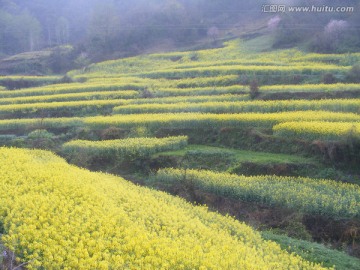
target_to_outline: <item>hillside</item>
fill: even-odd
[[[358,12],[360,5],[359,0],[334,0],[330,1],[324,0],[311,1],[305,0],[254,1],[236,0],[163,0],[135,0],[126,2],[113,0],[64,0],[60,1],[50,0],[23,1],[19,0],[0,0],[0,59],[6,59],[0,62],[0,74],[36,75],[41,74],[63,74],[69,70],[87,66],[92,63],[138,55],[151,52],[177,51],[186,48],[207,48],[219,45],[221,41],[236,38],[253,38],[263,34],[271,35],[271,41],[267,44],[272,49],[301,47],[304,51],[323,53],[347,53],[359,52],[360,43],[359,30],[360,17]],[[71,46],[74,50],[67,55],[63,55],[57,49],[63,46]],[[49,50],[55,50],[48,64],[41,60]],[[19,61],[25,57],[28,61]]]
[[[297,48],[273,50],[271,45],[272,37],[268,35],[228,40],[215,48],[147,54],[89,65],[85,68],[70,71],[66,75],[67,82],[61,82],[59,77],[1,77],[0,81],[21,80],[35,81],[40,85],[18,89],[0,89],[0,152],[1,166],[0,195],[5,203],[0,206],[3,250],[17,258],[16,262],[9,256],[4,258],[3,265],[26,263],[30,269],[83,268],[190,269],[285,269],[359,269],[360,245],[360,170],[360,85],[358,79],[360,53],[332,54],[309,53]]]

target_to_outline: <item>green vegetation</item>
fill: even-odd
[[[223,173],[218,173],[210,171],[171,169],[163,169],[158,171],[151,181],[164,185],[173,185],[180,184],[191,185],[204,191],[231,198],[268,205],[281,206],[309,213],[335,217],[339,218],[360,217],[360,189],[358,185],[339,183],[334,181],[317,179],[268,176],[263,176],[247,177]]]
[[[135,129],[138,127],[144,127],[150,132],[154,132],[160,129],[205,129],[203,128],[215,129],[224,127],[227,128],[235,127],[240,128],[250,128],[254,127],[271,128],[278,123],[294,121],[324,121],[337,122],[339,121],[352,123],[356,123],[360,121],[360,116],[353,113],[341,113],[318,111],[298,111],[294,112],[270,113],[267,114],[259,113],[227,114],[212,114],[190,113],[168,114],[139,114],[125,115],[105,116],[62,118],[21,119],[5,120],[0,120],[0,130],[11,130],[16,129],[20,131],[33,128],[39,126],[46,129],[60,127],[66,127],[70,128],[76,126],[88,127],[97,130],[105,129],[111,127],[115,127],[127,129]],[[117,103],[123,102],[115,100],[110,102],[106,101],[90,101],[94,109],[98,108],[96,104],[102,102],[105,106],[112,105],[112,108]],[[75,111],[83,109],[77,105],[82,104],[86,107],[87,102],[78,103],[77,102],[67,102],[62,105],[73,107]],[[57,108],[57,104],[50,103],[43,106]],[[42,105],[38,105],[40,110]]]
[[[323,245],[295,239],[282,235],[278,235],[268,231],[263,231],[265,232],[261,232],[262,238],[268,240],[273,241],[279,244],[282,248],[294,253],[298,254],[302,257],[309,261],[317,263],[322,263],[323,266],[327,267],[331,267],[335,266],[335,269],[342,270],[347,270],[349,269],[356,270],[360,269],[360,260],[356,258],[349,256],[342,252],[336,250],[332,250],[327,248]]]
[[[292,92],[290,93],[299,92],[335,92],[356,91],[360,91],[360,85],[358,84],[347,84],[337,83],[335,84],[312,84],[290,85],[277,85],[265,86],[261,87],[261,91],[272,92]]]
[[[135,90],[142,89],[143,85],[123,83],[114,84],[110,83],[105,84],[101,82],[95,83],[94,82],[90,84],[77,83],[69,84],[52,85],[44,87],[33,88],[29,89],[12,91],[4,91],[0,92],[0,98],[9,98],[35,96],[47,96],[56,94],[79,93],[93,92],[122,90]]]
[[[328,122],[286,122],[274,126],[273,129],[276,135],[287,137],[293,136],[291,137],[301,138],[309,140],[321,139],[326,140],[337,140],[346,139],[347,136],[353,136],[353,138],[360,138],[360,127],[359,123],[333,122],[332,123]]]
[[[99,56],[82,53],[78,65],[87,67],[71,71],[64,77],[23,77],[36,85],[20,85],[21,77],[1,77],[0,82],[15,81],[17,87],[0,88],[0,144],[13,147],[50,149],[74,164],[93,170],[121,175],[137,184],[150,185],[200,204],[207,204],[213,210],[232,215],[257,228],[280,232],[304,240],[321,242],[330,247],[335,247],[355,256],[359,255],[360,202],[359,173],[360,87],[356,80],[360,53],[322,54],[305,52],[299,48],[272,50],[272,43],[281,37],[259,24],[242,39],[229,39],[221,43],[215,40],[216,29],[212,29],[210,46],[194,51],[149,54],[92,64],[88,61]],[[254,239],[248,268],[289,268],[292,262],[300,269],[316,267],[289,253],[294,252],[309,261],[340,269],[356,269],[357,261],[343,254],[315,244],[264,232],[263,237],[281,244],[283,251],[274,243],[263,241],[250,230],[231,219],[194,207],[174,198],[146,188],[136,188],[119,178],[80,170],[45,152],[3,148],[2,153],[3,179],[1,183],[4,201],[0,210],[0,223],[6,248],[14,252],[21,262],[30,261],[33,268],[148,268],[231,269],[242,264],[242,254],[248,254],[243,239]],[[110,12],[107,17],[98,17],[99,26],[92,30],[94,47],[111,53],[110,43],[123,44],[108,39],[114,34],[99,31],[104,19],[112,21]],[[61,53],[52,52],[48,57],[53,60],[54,68],[62,69]],[[75,56],[87,47],[73,48]],[[14,61],[31,54],[13,57]],[[59,19],[59,24],[65,26],[65,21]],[[283,254],[286,267],[282,266]]]
[[[239,150],[226,148],[214,147],[202,145],[190,145],[185,148],[181,150],[175,151],[171,151],[163,152],[160,154],[155,154],[154,157],[160,155],[179,156],[183,156],[190,152],[208,153],[212,153],[219,152],[232,156],[236,161],[240,162],[247,161],[259,163],[270,163],[274,162],[279,163],[291,162],[298,163],[302,163],[304,164],[313,162],[311,161],[313,160],[299,156],[280,154],[269,153],[263,152],[258,152]]]
[[[300,257],[282,250],[276,243],[263,240],[260,234],[250,227],[231,218],[209,211],[204,207],[192,205],[178,198],[132,184],[119,177],[101,173],[94,173],[69,165],[62,159],[46,151],[0,148],[0,196],[2,200],[0,207],[3,243],[14,253],[18,261],[26,262],[29,269],[44,268],[118,269],[127,268],[162,269],[160,268],[185,269],[195,268],[232,269],[239,267],[248,267],[252,269],[287,269],[291,267],[305,269],[325,269],[319,265],[308,262]]]
[[[266,101],[236,101],[205,102],[193,104],[184,103],[168,104],[143,104],[125,105],[113,108],[114,113],[123,114],[136,114],[153,113],[186,112],[222,113],[260,112],[270,113],[268,112],[298,111],[315,110],[324,111],[347,112],[359,113],[360,99],[332,99],[330,100],[320,100],[310,101],[306,100]]]
[[[43,116],[51,117],[83,115],[104,115],[108,114],[112,111],[113,107],[123,103],[123,100],[94,100],[66,102],[37,103],[25,104],[16,104],[4,105],[0,106],[0,114],[3,119],[20,118],[26,117]]]
[[[268,152],[249,151],[202,145],[190,145],[181,150],[158,153],[152,156],[150,163],[156,164],[156,168],[165,168],[169,166],[178,168],[197,169],[204,169],[208,170],[228,172],[245,175],[255,175],[272,174],[292,176],[301,175],[313,176],[322,171],[322,167],[319,162],[314,159],[301,156],[282,154],[276,154]]]
[[[33,103],[54,102],[73,101],[96,100],[105,100],[122,99],[133,98],[137,97],[139,93],[133,90],[124,90],[120,91],[116,91],[96,92],[91,92],[63,94],[58,94],[42,96],[15,97],[13,98],[2,98],[0,101],[0,105],[15,104],[26,104]],[[124,100],[124,104],[126,103]]]
[[[149,156],[155,153],[172,150],[177,150],[183,148],[187,145],[187,137],[183,136],[178,137],[171,137],[159,139],[157,138],[131,138],[119,140],[91,141],[78,140],[65,143],[62,147],[64,154],[71,160],[77,160],[90,162],[92,160],[97,160],[116,162],[133,161],[137,159],[141,159]]]
[[[11,90],[15,89],[32,87],[37,86],[41,86],[45,85],[58,83],[62,80],[60,76],[0,76],[0,86],[2,86],[6,88]],[[0,89],[0,90],[4,90],[5,89]]]

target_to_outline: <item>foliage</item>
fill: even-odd
[[[18,104],[14,104],[4,105],[0,106],[0,114],[3,119],[16,118],[31,117],[35,116],[46,117],[75,116],[76,115],[105,115],[110,114],[114,106],[122,104],[124,102],[121,100],[86,100],[84,101],[53,102],[47,103],[46,102],[40,103]]]
[[[11,90],[23,88],[27,88],[31,87],[47,85],[48,84],[52,84],[56,83],[60,81],[60,77],[56,76],[0,76],[0,85],[2,85],[8,89]],[[0,88],[0,92],[1,91],[5,90]]]
[[[84,127],[88,127],[94,129],[102,129],[112,127],[117,127],[127,129],[135,128],[140,126],[148,128],[152,131],[163,128],[193,128],[191,129],[206,128],[235,127],[259,127],[270,128],[278,123],[296,121],[309,121],[356,122],[360,121],[359,115],[351,113],[340,113],[320,111],[297,111],[295,112],[269,113],[265,114],[261,113],[225,114],[203,114],[199,113],[159,114],[120,115],[110,116],[100,116],[81,118],[77,117],[63,118],[23,119],[0,120],[0,130],[4,131],[9,130],[16,130],[21,133],[25,130],[34,129],[47,129]]]
[[[55,135],[51,133],[46,130],[42,129],[38,129],[33,131],[28,134],[28,138],[33,139],[49,139],[53,137]]]
[[[84,124],[96,129],[101,129],[110,126],[115,126],[125,128],[129,128],[139,126],[145,126],[152,129],[167,128],[208,128],[231,127],[271,127],[277,123],[293,121],[344,121],[348,122],[359,121],[360,116],[352,113],[339,113],[319,111],[297,111],[295,112],[269,113],[265,114],[261,113],[226,114],[214,114],[186,113],[172,114],[168,113],[164,114],[146,114],[124,115],[117,115],[109,117],[90,117],[83,120]],[[2,124],[9,123],[0,121],[0,129]],[[51,123],[51,119],[48,119],[49,123]]]
[[[11,91],[0,91],[0,98],[20,97],[29,96],[45,96],[57,94],[78,93],[94,92],[95,91],[99,92],[103,91],[128,90],[139,90],[144,86],[138,84],[118,83],[115,84],[110,82],[110,83],[97,82],[97,83],[92,82],[88,84],[84,83],[57,84],[41,87],[33,88]],[[130,95],[131,98],[135,95]],[[129,93],[128,91],[124,93]],[[126,96],[126,94],[123,95]]]
[[[296,239],[288,237],[284,235],[277,235],[269,231],[261,232],[261,234],[264,239],[273,241],[279,244],[282,248],[286,249],[290,252],[293,252],[300,255],[310,261],[315,262],[322,263],[326,267],[330,267],[335,266],[335,269],[342,270],[347,270],[349,269],[356,270],[360,269],[360,260],[352,256],[349,256],[342,252],[333,249],[329,249],[324,245],[320,244]]]
[[[124,101],[124,105],[147,104],[163,104],[186,103],[192,103],[213,102],[238,101],[245,100],[249,100],[249,95],[245,94],[242,95],[238,94],[220,94],[218,95],[214,95],[204,96],[200,95],[192,96],[181,96],[169,97],[155,98],[147,99],[149,98],[142,99],[136,98],[138,99],[133,99],[126,101]],[[0,102],[1,104],[1,99]]]
[[[173,150],[177,150],[183,148],[187,145],[187,137],[183,136],[178,137],[158,138],[132,138],[115,140],[95,141],[91,141],[77,140],[65,143],[62,147],[63,151],[70,159],[76,157],[81,153],[85,157],[92,159],[99,159],[117,161],[121,162],[133,160],[140,158],[148,157],[154,153]]]
[[[342,112],[349,112],[358,113],[360,106],[360,99],[329,99],[325,100],[278,100],[264,101],[260,100],[252,101],[223,101],[190,103],[158,104],[155,103],[143,104],[123,105],[113,108],[114,113],[122,114],[147,113],[165,113],[192,112],[215,113],[230,113],[253,112],[267,112],[302,111],[311,110]]]
[[[92,92],[84,92],[64,94],[42,95],[38,96],[34,95],[34,96],[30,95],[28,96],[8,98],[0,98],[0,105],[21,104],[28,104],[33,103],[37,104],[37,103],[60,102],[82,101],[99,100],[116,100],[123,99],[133,98],[137,97],[139,93],[133,90],[119,90],[117,91],[108,91],[100,92],[102,91]],[[123,103],[126,104],[127,102],[123,100]]]
[[[28,147],[32,148],[47,149],[52,149],[55,147],[54,134],[44,129],[38,129],[29,133],[27,137],[28,140],[24,141],[26,142]]]
[[[258,83],[256,79],[255,79],[251,81],[249,86],[250,90],[250,95],[251,99],[255,99],[260,93]]]
[[[351,70],[349,71],[347,75],[347,79],[351,82],[354,82],[359,83],[360,81],[360,64],[355,64],[357,65],[352,66]]]
[[[312,84],[290,85],[269,85],[263,86],[262,85],[261,90],[265,92],[288,92],[292,93],[301,92],[336,92],[355,91],[359,91],[360,89],[360,84],[353,83],[343,84],[345,83],[327,84],[323,83],[325,84]]]
[[[343,122],[324,122],[326,121],[319,122],[315,121],[313,122],[287,122],[278,124],[273,127],[275,134],[280,136],[293,137],[301,138],[311,140],[319,139],[332,140],[330,139],[340,140],[348,135],[351,131],[355,137],[360,137],[360,127],[359,123]]]
[[[214,193],[221,196],[273,206],[273,205],[286,207],[313,214],[323,215],[340,218],[355,218],[360,216],[360,189],[358,185],[348,184],[327,180],[304,178],[296,178],[272,176],[258,176],[248,177],[208,171],[172,169],[161,169],[154,177],[154,181],[164,184],[172,184],[181,183],[187,181],[191,182],[195,187],[207,192]]]
[[[320,266],[305,261],[299,257],[282,250],[273,242],[262,240],[259,234],[249,227],[231,218],[210,212],[204,207],[195,207],[180,199],[155,191],[133,185],[121,178],[106,174],[94,173],[68,165],[61,159],[48,152],[1,148],[0,152],[1,166],[0,196],[2,200],[0,207],[0,221],[4,227],[3,241],[5,246],[17,256],[18,261],[28,262],[27,269],[51,268],[114,269],[130,268],[153,269],[169,268],[174,269],[232,269],[240,267],[244,269],[287,269],[291,268],[310,269],[324,269]]]

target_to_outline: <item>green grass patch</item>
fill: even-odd
[[[312,262],[321,264],[326,267],[331,267],[335,266],[335,269],[340,270],[350,270],[348,269],[356,270],[360,270],[360,261],[358,258],[352,257],[344,253],[339,251],[326,248],[325,246],[320,244],[291,238],[284,235],[278,235],[267,231],[261,232],[261,234],[263,239],[272,241],[278,243],[282,249],[286,249],[291,253],[295,253],[307,260]]]
[[[292,163],[313,164],[317,162],[313,159],[299,156],[282,154],[278,154],[263,152],[248,151],[242,150],[233,149],[200,145],[190,145],[185,148],[177,151],[173,151],[158,153],[152,157],[157,157],[161,155],[174,156],[181,157],[192,151],[198,151],[203,153],[220,152],[233,156],[234,160],[237,162],[251,162],[264,164],[273,163]]]

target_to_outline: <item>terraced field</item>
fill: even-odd
[[[0,142],[5,148],[0,149],[1,168],[0,195],[3,201],[0,207],[0,225],[5,251],[14,253],[19,262],[28,263],[29,269],[131,269],[306,269],[322,269],[328,267],[339,269],[360,269],[360,229],[359,157],[360,147],[360,85],[346,80],[353,65],[360,60],[360,54],[334,55],[309,54],[296,49],[265,52],[253,45],[255,41],[234,40],[224,44],[223,48],[145,55],[95,64],[66,74],[75,82],[59,83],[60,78],[8,77],[0,78],[0,83],[15,80],[39,81],[47,85],[11,90],[0,87]],[[46,151],[17,149],[8,147],[46,149],[54,152],[76,165],[120,175],[136,183],[165,191],[199,204],[207,204],[220,215],[158,191],[136,186],[122,178],[103,173],[93,173],[68,164],[62,159]],[[342,248],[343,253],[314,244],[314,240]],[[322,234],[317,234],[326,221],[332,228]],[[334,80],[333,84],[323,83],[329,73]],[[232,214],[240,221],[220,214]],[[257,233],[255,228],[266,232]]]

